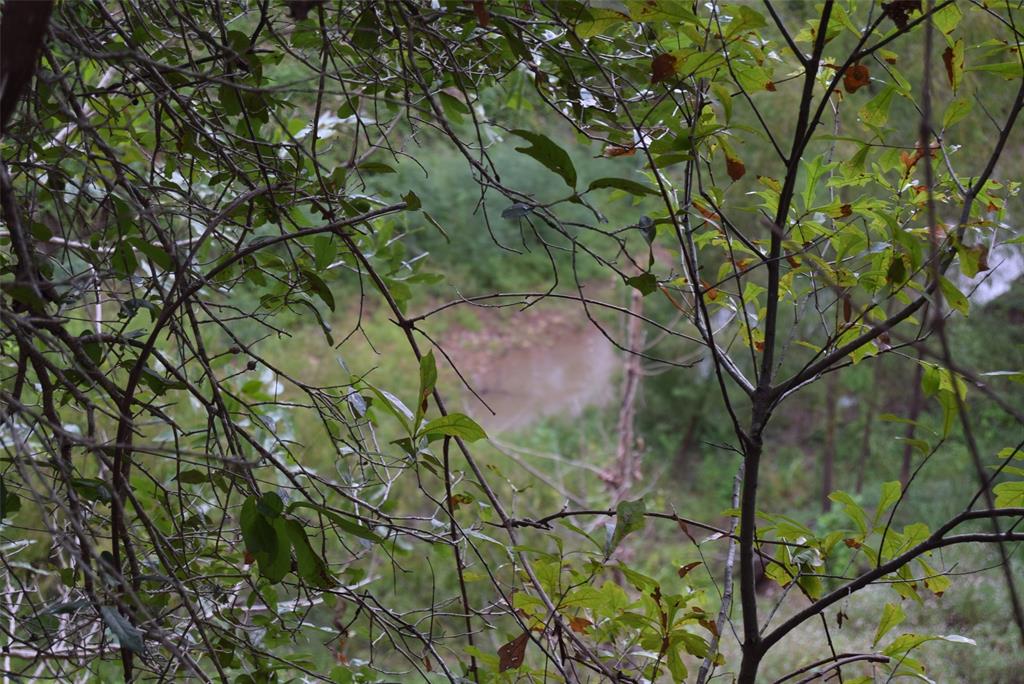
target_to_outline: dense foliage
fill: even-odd
[[[0,515],[4,669],[11,677],[249,682],[540,681],[756,681],[774,650],[802,639],[779,682],[838,676],[847,683],[934,676],[919,653],[929,641],[971,649],[970,637],[901,630],[909,606],[953,590],[964,569],[945,549],[991,550],[1007,599],[999,608],[1024,646],[1024,612],[1015,582],[1024,513],[1020,341],[1001,356],[974,352],[953,333],[971,328],[971,289],[998,270],[997,250],[1024,242],[1009,218],[1019,212],[1019,117],[1024,105],[1023,12],[1011,2],[827,0],[823,3],[519,0],[7,2],[3,3],[3,133],[0,344]],[[579,502],[526,491],[550,478],[535,470],[527,482],[502,470],[481,424],[446,405],[458,389],[437,321],[474,305],[528,311],[551,302],[580,309],[626,356],[622,407],[612,433],[619,455]],[[863,376],[868,366],[921,391],[894,415],[903,442],[878,445],[891,463],[906,449],[901,480],[864,455],[858,468],[871,493],[834,491],[840,377],[875,391],[886,378]],[[732,502],[698,516],[671,495],[647,496],[634,429],[692,442],[696,419],[716,454],[695,486]],[[790,516],[767,477],[784,462],[781,424],[817,401],[827,403],[820,520]],[[877,586],[889,595],[848,653],[833,645],[853,602]],[[946,455],[963,465],[939,506],[919,496]],[[660,398],[635,405],[646,367]],[[779,586],[769,604],[758,597],[763,582]]]

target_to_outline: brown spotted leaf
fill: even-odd
[[[529,641],[529,633],[523,633],[523,634],[502,646],[498,649],[499,663],[499,672],[503,672],[520,667],[524,661],[526,647]]]

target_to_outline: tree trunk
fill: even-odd
[[[871,459],[871,440],[873,425],[878,404],[878,398],[881,375],[882,360],[876,357],[872,360],[873,366],[872,384],[867,393],[867,405],[865,413],[865,421],[860,452],[855,489],[856,494],[862,494],[865,477],[868,465]]]
[[[826,396],[825,400],[826,416],[824,448],[822,467],[821,507],[823,512],[830,512],[832,500],[828,497],[833,492],[834,482],[834,466],[836,454],[836,443],[837,411],[838,397],[840,390],[839,376],[841,371],[836,370],[828,374],[825,388]]]
[[[618,440],[615,459],[610,476],[607,481],[615,503],[627,499],[634,484],[640,478],[640,455],[636,445],[635,424],[636,401],[642,376],[642,358],[637,354],[644,348],[645,334],[640,316],[643,310],[643,295],[635,289],[631,294],[629,309],[630,314],[627,318],[625,347],[628,351],[625,362],[622,396],[617,423]]]
[[[913,447],[911,441],[914,437],[916,429],[916,422],[920,414],[923,403],[922,381],[923,373],[923,366],[917,362],[913,383],[912,395],[908,418],[911,422],[907,424],[901,469],[900,480],[904,490],[907,486],[911,475],[913,456]]]

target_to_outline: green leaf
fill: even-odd
[[[634,501],[624,501],[619,503],[616,509],[616,522],[606,547],[606,555],[610,556],[626,536],[633,532],[644,529],[646,508],[645,502],[642,498]]]
[[[420,359],[419,372],[419,398],[415,422],[417,426],[427,409],[427,405],[428,399],[435,387],[437,378],[437,374],[435,358],[431,349]]]
[[[337,582],[329,570],[325,562],[313,549],[303,526],[298,522],[294,520],[283,519],[283,529],[295,552],[298,574],[300,578],[317,587],[325,589],[336,586]]]
[[[332,238],[326,235],[319,235],[313,241],[312,247],[316,268],[320,271],[324,271],[333,263],[337,255],[337,246]]]
[[[239,518],[240,526],[246,550],[253,556],[259,568],[260,574],[272,583],[280,582],[290,569],[290,546],[286,537],[280,534],[277,527],[284,519],[276,516],[272,524],[262,512],[259,501],[268,497],[249,496],[244,503]],[[275,505],[271,498],[263,508],[272,512]]]
[[[884,606],[881,620],[876,630],[872,644],[872,648],[876,647],[880,640],[893,628],[902,623],[906,616],[902,608],[898,604],[888,603]]]
[[[597,179],[591,182],[588,187],[588,191],[607,188],[622,190],[630,194],[637,196],[651,195],[655,196],[659,195],[658,190],[652,187],[632,180],[620,178],[609,177]]]
[[[335,311],[335,299],[329,287],[317,274],[307,269],[302,269],[302,273],[311,291],[319,297],[327,306],[331,311]]]
[[[407,194],[403,195],[402,199],[406,202],[407,206],[406,209],[410,211],[414,211],[418,210],[423,206],[419,198],[411,189]]]
[[[124,278],[130,277],[138,268],[138,263],[133,250],[127,240],[118,243],[111,256],[111,265],[119,277]]]
[[[1024,506],[1024,481],[1012,481],[997,484],[993,489],[995,497],[995,507],[1002,508],[1020,507]]]
[[[77,494],[86,500],[91,501],[110,502],[112,498],[110,489],[107,483],[103,480],[96,478],[73,478],[70,482],[71,486]]]
[[[0,521],[1,521],[21,509],[21,501],[19,496],[8,489],[3,477],[0,477]]]
[[[160,268],[166,271],[173,270],[173,261],[170,255],[160,247],[150,243],[140,238],[135,237],[127,239],[127,242],[147,257]]]
[[[586,39],[604,33],[613,26],[629,20],[629,16],[616,10],[593,7],[586,7],[583,16],[574,29],[576,34],[579,38]]]
[[[435,435],[444,435],[463,439],[471,442],[487,438],[485,431],[474,421],[466,415],[458,413],[452,413],[448,415],[440,417],[429,422],[420,430],[420,434],[431,437]]]
[[[973,107],[973,100],[959,96],[950,103],[945,112],[943,119],[943,128],[947,129],[965,118],[971,111]]]
[[[288,508],[289,513],[296,509],[303,508],[313,510],[325,517],[342,530],[353,535],[374,543],[381,543],[385,539],[363,525],[362,525],[322,506],[309,502],[300,501],[291,503]]]
[[[414,413],[407,408],[404,403],[392,394],[367,383],[367,387],[372,391],[385,407],[403,426],[410,434],[414,426],[412,424],[415,418]]]
[[[686,8],[686,4],[675,0],[627,0],[626,5],[633,21],[643,23],[659,21],[666,21],[674,24],[689,23],[695,24],[700,22],[698,17]]]
[[[366,51],[374,49],[378,44],[380,37],[380,33],[381,25],[378,21],[374,7],[371,5],[365,8],[354,28],[351,39],[352,45],[358,49]]]
[[[924,643],[937,640],[970,645],[977,645],[974,640],[958,635],[924,635],[909,633],[898,636],[889,646],[883,650],[882,654],[894,657],[904,655]]]
[[[133,653],[142,653],[145,649],[142,632],[137,628],[113,606],[101,606],[100,610],[102,618],[118,641],[121,647]]]
[[[210,482],[210,478],[207,473],[198,469],[189,469],[181,471],[177,478],[180,483],[187,484],[202,484]]]
[[[895,86],[890,85],[885,88],[877,95],[866,103],[858,113],[861,120],[866,124],[876,127],[884,126],[887,123],[892,102],[897,90]]]
[[[275,584],[283,580],[291,569],[292,560],[291,551],[286,529],[287,519],[278,517],[273,519],[272,524],[275,541],[273,549],[254,554],[259,565],[261,575],[267,579],[270,583]]]
[[[933,14],[933,21],[936,27],[945,34],[949,34],[955,29],[962,19],[962,13],[955,3],[950,3]]]
[[[626,279],[626,283],[635,289],[640,291],[642,295],[646,296],[654,292],[658,289],[658,282],[656,277],[650,273],[644,273],[637,276],[630,277]]]
[[[560,176],[570,188],[575,188],[577,177],[576,171],[572,161],[567,152],[545,135],[521,129],[512,130],[513,134],[526,140],[532,144],[528,147],[516,147],[517,151],[532,157],[546,167]]]
[[[881,494],[875,516],[874,524],[877,525],[882,515],[893,505],[899,500],[902,492],[902,487],[900,481],[890,481],[882,484],[881,490]]]
[[[967,316],[969,311],[969,304],[966,296],[949,280],[945,277],[940,275],[939,278],[940,289],[946,301],[951,307],[962,315]]]
[[[862,507],[846,492],[838,491],[829,495],[829,499],[834,502],[842,504],[846,514],[857,526],[861,534],[866,536],[869,531],[866,514]]]
[[[260,496],[257,500],[257,509],[259,513],[268,519],[273,519],[279,517],[284,509],[284,505],[279,495],[274,492],[269,492]]]

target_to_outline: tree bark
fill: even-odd
[[[917,362],[913,383],[912,396],[910,404],[908,417],[909,421],[906,428],[900,479],[903,489],[907,487],[911,474],[913,462],[913,449],[912,442],[916,429],[916,422],[919,417],[923,403],[922,381],[923,373],[923,366]]]
[[[643,349],[645,338],[641,317],[643,310],[643,295],[635,289],[631,294],[629,309],[630,315],[627,315],[625,348],[630,351],[626,354],[622,396],[617,422],[617,430],[618,440],[615,461],[608,481],[615,503],[628,498],[634,483],[640,479],[640,456],[636,443],[635,424],[636,402],[642,377],[642,358],[637,354]]]
[[[822,464],[822,473],[821,506],[823,512],[829,512],[831,508],[831,500],[828,496],[833,492],[834,482],[834,467],[836,452],[837,407],[840,388],[839,377],[841,371],[837,370],[828,374],[825,386],[826,397],[825,401],[826,415],[824,449]]]
[[[34,74],[39,53],[43,45],[50,17],[54,4],[51,0],[8,0],[4,3],[0,25],[0,130],[6,132],[7,124],[16,107],[22,93]]]

